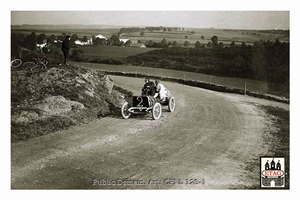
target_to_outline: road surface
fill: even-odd
[[[268,147],[264,145],[262,138],[267,129],[272,127],[265,114],[255,105],[264,104],[277,106],[288,109],[288,105],[240,95],[221,93],[168,82],[164,82],[165,86],[169,89],[176,100],[176,107],[173,113],[167,112],[167,108],[163,109],[162,117],[158,120],[152,120],[151,115],[147,115],[132,117],[126,120],[117,115],[96,120],[88,124],[72,127],[66,130],[15,143],[11,147],[11,189],[140,189],[227,189],[251,187],[251,185],[259,184],[259,177],[254,178],[248,174],[259,172],[259,166],[248,167],[247,163],[267,153]],[[144,79],[112,76],[114,83],[139,95]]]

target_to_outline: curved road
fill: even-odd
[[[248,167],[247,163],[253,159],[259,161],[259,156],[266,154],[268,149],[263,143],[262,138],[265,131],[271,125],[264,113],[257,108],[254,104],[274,104],[288,109],[288,105],[239,95],[220,93],[173,83],[165,82],[165,86],[171,91],[176,100],[176,108],[173,114],[164,109],[160,120],[152,120],[151,115],[145,115],[132,117],[126,120],[119,116],[103,118],[84,125],[72,127],[67,130],[11,144],[11,189],[27,188],[56,189],[203,189],[219,189],[251,187],[253,185],[259,185],[259,178],[250,174],[259,173],[259,166]],[[143,83],[143,79],[111,76],[115,84],[139,94]]]

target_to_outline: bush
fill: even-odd
[[[83,52],[84,53],[82,49],[78,49],[77,48],[73,49],[71,56],[72,60],[80,62],[86,61],[87,59],[83,56]]]
[[[124,64],[125,60],[117,59],[111,59],[113,58],[108,59],[94,58],[93,59],[89,61],[92,63],[98,63],[107,64],[120,65]]]

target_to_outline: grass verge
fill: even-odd
[[[260,108],[265,111],[269,119],[272,123],[272,127],[268,127],[266,132],[264,133],[263,140],[264,144],[268,147],[268,151],[266,155],[260,155],[258,156],[271,157],[285,157],[285,170],[284,168],[285,176],[285,188],[266,188],[269,189],[290,189],[290,138],[289,111],[281,108],[269,106],[265,106],[261,105]],[[260,177],[260,157],[256,157],[247,163],[246,170],[249,172],[246,177],[248,181],[249,179],[253,184],[249,186],[241,186],[242,189],[266,189],[260,187],[259,177]]]
[[[267,137],[265,142],[270,144],[269,145],[269,149],[267,157],[268,156],[283,156],[285,159],[285,189],[289,189],[290,187],[290,119],[290,115],[289,111],[280,108],[268,106],[262,106],[262,107],[270,117],[273,123],[274,129],[270,133],[272,137],[272,140],[269,140]]]

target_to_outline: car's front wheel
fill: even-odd
[[[152,116],[154,120],[156,120],[160,118],[161,117],[162,109],[161,104],[157,102],[156,102],[153,107],[152,110]]]
[[[128,102],[124,102],[121,108],[121,113],[124,119],[128,119],[130,117],[131,113],[128,111],[129,107]]]

